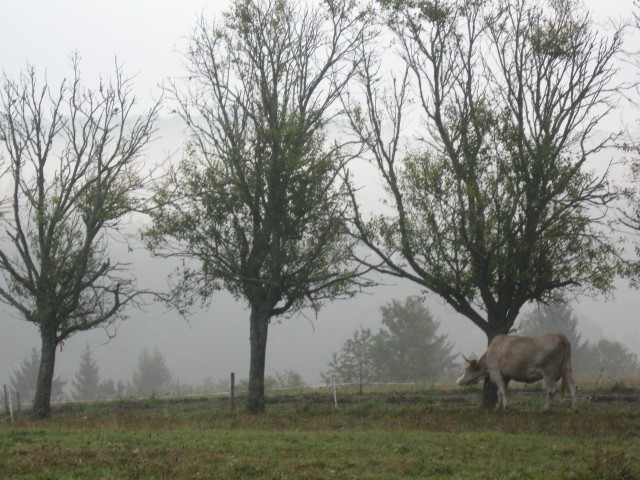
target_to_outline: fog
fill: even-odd
[[[143,311],[130,309],[128,320],[119,325],[116,336],[110,339],[102,329],[80,333],[67,340],[57,355],[56,374],[68,381],[65,392],[70,393],[71,381],[75,375],[82,350],[89,345],[100,369],[100,378],[129,382],[143,348],[158,348],[165,356],[174,378],[182,384],[200,385],[207,377],[215,381],[228,378],[231,371],[238,379],[248,377],[249,351],[248,311],[242,303],[235,302],[228,294],[222,292],[215,295],[208,310],[195,311],[187,320],[160,304],[150,305]],[[330,302],[316,317],[310,312],[274,323],[270,327],[267,354],[267,374],[292,370],[299,372],[308,384],[314,385],[320,383],[320,373],[326,371],[332,352],[339,350],[342,344],[360,325],[376,330],[381,326],[380,307],[392,299],[403,299],[407,296],[421,293],[420,287],[402,280],[373,289],[350,300]],[[637,292],[627,289],[622,282],[614,300],[585,299],[574,305],[584,339],[594,341],[604,337],[619,341],[635,353],[640,354],[640,338],[637,332],[637,317],[634,313],[639,306]],[[11,372],[27,357],[32,347],[39,347],[39,335],[34,326],[4,313],[0,341],[0,384],[8,383]],[[454,351],[468,354],[481,353],[487,343],[484,334],[468,320],[454,313],[432,294],[424,300],[441,324],[440,333],[447,334],[454,345]],[[163,281],[167,269],[148,259],[143,251],[133,253],[140,271],[140,286]]]
[[[11,77],[15,77],[28,61],[47,73],[48,80],[54,84],[70,69],[69,55],[76,49],[80,52],[87,85],[95,85],[98,72],[112,72],[115,54],[127,73],[136,74],[136,92],[142,100],[160,96],[158,86],[164,77],[177,74],[181,58],[174,51],[181,50],[198,13],[215,14],[224,3],[192,0],[183,2],[92,2],[10,2],[3,6],[3,17],[8,20],[0,33],[0,43],[5,45],[0,67]],[[99,367],[101,379],[130,381],[141,350],[157,348],[164,354],[175,379],[184,384],[200,384],[207,378],[215,380],[227,378],[234,371],[237,378],[247,378],[249,366],[249,313],[245,305],[221,291],[214,296],[208,308],[194,311],[187,320],[159,303],[147,305],[143,310],[129,309],[127,320],[117,326],[117,334],[112,338],[101,329],[77,334],[65,342],[57,355],[56,374],[68,381],[65,391],[69,393],[82,351],[88,343]],[[299,372],[308,384],[318,384],[321,372],[326,370],[332,353],[362,325],[377,331],[381,323],[380,307],[391,300],[424,293],[417,284],[385,277],[382,285],[349,300],[326,304],[317,317],[311,312],[276,322],[270,326],[267,353],[267,374],[292,370]],[[573,305],[584,339],[594,341],[604,337],[618,341],[640,356],[640,337],[637,313],[640,309],[640,295],[621,280],[611,298],[579,298]],[[40,342],[37,329],[5,306],[0,311],[0,385],[8,383],[10,375]],[[441,324],[440,333],[448,335],[456,353],[480,354],[486,346],[486,337],[476,326],[447,307],[434,295],[425,295],[426,304]],[[139,244],[131,252],[123,245],[115,245],[120,260],[133,264],[139,287],[160,290],[167,289],[166,277],[171,269],[170,262],[151,259]],[[178,155],[182,140],[182,128],[176,118],[163,117],[159,124],[158,138],[147,153],[149,162],[155,164],[171,154]],[[630,2],[619,0],[606,3],[609,13],[624,12]],[[371,192],[380,187],[370,176],[358,179]],[[603,5],[595,0],[586,4],[596,7]]]
[[[158,348],[164,355],[175,380],[181,384],[200,385],[208,378],[214,381],[228,378],[233,371],[238,379],[248,378],[249,360],[249,311],[244,303],[235,301],[228,293],[220,292],[214,295],[208,308],[194,308],[192,314],[185,318],[162,304],[152,302],[141,309],[128,308],[128,320],[113,327],[79,333],[67,340],[57,354],[56,374],[68,382],[65,391],[69,396],[82,351],[88,343],[99,367],[101,380],[130,381],[139,356],[144,349]],[[331,355],[361,326],[377,330],[381,325],[380,307],[394,298],[401,300],[410,295],[424,295],[426,304],[440,323],[440,334],[446,334],[454,345],[454,353],[481,354],[486,345],[486,337],[471,321],[455,313],[436,296],[427,294],[416,284],[399,278],[377,278],[382,284],[348,300],[338,300],[326,304],[317,316],[309,311],[273,322],[269,331],[266,373],[271,374],[292,370],[299,372],[307,383],[312,385],[320,383],[320,374],[327,370]],[[640,354],[640,337],[637,326],[637,312],[640,307],[640,295],[620,280],[617,289],[610,298],[581,298],[572,304],[580,323],[580,330],[585,340],[596,341],[603,338],[619,341],[635,353]],[[0,384],[8,383],[11,374],[29,354],[32,347],[41,348],[36,327],[19,318],[9,308],[3,307],[0,328]],[[131,265],[139,287],[156,291],[167,291],[167,277],[174,265],[171,260],[153,259],[140,244],[127,245],[116,243],[112,247],[118,259]],[[179,155],[183,129],[177,118],[165,117],[159,121],[159,136],[148,152],[148,161],[153,164],[161,161],[171,154]],[[372,198],[379,196],[379,182],[369,173],[362,171],[363,195]],[[142,225],[130,225],[130,230],[135,233]]]

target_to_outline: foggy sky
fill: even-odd
[[[179,75],[181,58],[175,50],[182,50],[198,14],[203,12],[208,16],[215,14],[227,3],[196,0],[179,2],[147,0],[143,1],[45,0],[25,2],[16,0],[3,3],[0,27],[0,43],[3,47],[0,66],[11,78],[15,78],[28,62],[47,74],[49,82],[55,85],[70,71],[70,54],[77,49],[82,59],[81,66],[87,86],[97,85],[98,74],[113,72],[115,55],[128,75],[136,75],[134,84],[137,95],[144,105],[160,95],[159,84],[168,76]],[[142,348],[158,348],[165,354],[169,368],[181,383],[198,384],[208,377],[216,380],[228,377],[233,370],[238,378],[247,378],[249,366],[249,328],[247,307],[223,292],[213,297],[211,308],[193,314],[188,321],[161,305],[150,305],[143,311],[129,310],[129,319],[119,326],[116,337],[110,340],[101,329],[77,334],[66,342],[62,352],[58,351],[56,373],[68,381],[68,393],[83,349],[89,344],[100,369],[101,379],[130,381]],[[387,284],[348,301],[337,301],[326,306],[316,318],[310,313],[270,325],[267,352],[267,374],[291,369],[299,372],[309,384],[318,382],[320,373],[326,370],[332,353],[361,325],[377,331],[381,321],[380,307],[389,301],[420,293],[420,287],[407,281],[385,278]],[[637,313],[640,309],[640,294],[621,281],[613,299],[582,299],[574,306],[585,339],[596,340],[602,336],[621,342],[633,352],[640,354],[640,338]],[[32,347],[40,348],[38,332],[34,326],[16,317],[14,312],[3,306],[0,311],[0,385],[8,382],[10,373],[28,356]],[[435,296],[429,296],[427,305],[442,323],[440,331],[455,343],[454,351],[469,354],[482,352],[486,344],[484,334],[468,320],[454,313]],[[129,253],[122,247],[123,261],[136,265],[139,286],[161,289],[166,286],[165,277],[170,268],[161,261],[152,260],[141,248]],[[182,127],[164,111],[158,139],[148,151],[149,161],[155,162],[181,149]],[[600,1],[592,0],[586,4],[608,14],[619,14],[631,8],[631,0]]]

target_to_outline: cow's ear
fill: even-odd
[[[478,361],[477,359],[473,359],[469,361],[469,367],[472,369],[477,369],[478,365]]]

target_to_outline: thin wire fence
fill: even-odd
[[[366,383],[354,382],[308,384],[265,389],[265,393],[268,402],[284,402],[289,398],[306,397],[336,405],[362,397],[381,394],[387,394],[396,399],[435,399],[447,402],[464,401],[482,393],[482,383],[472,387],[461,388],[450,382],[370,382]],[[239,400],[246,398],[247,390],[235,385],[226,389],[190,391],[183,386],[151,394],[137,394],[129,392],[123,394],[89,400],[79,400],[68,398],[50,402],[53,407],[70,404],[93,403],[105,403],[121,401],[142,401],[148,399],[178,400],[183,399],[208,399],[221,402],[229,401],[232,409]],[[633,377],[623,382],[613,382],[587,381],[580,386],[579,393],[588,400],[592,401],[603,398],[603,391],[612,393],[617,396],[630,396],[640,397],[640,378]],[[23,398],[9,385],[3,385],[3,416],[11,420],[22,413],[30,410],[33,402]],[[543,389],[541,382],[533,384],[514,383],[509,384],[509,390],[528,397],[539,396]]]

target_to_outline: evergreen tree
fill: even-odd
[[[127,386],[122,380],[118,380],[116,384],[115,390],[116,396],[120,397],[124,396],[127,390]]]
[[[145,396],[157,394],[170,385],[172,378],[171,374],[167,366],[164,355],[155,347],[152,352],[145,348],[139,357],[137,368],[132,377],[132,383],[133,393]]]
[[[100,379],[99,376],[99,369],[95,361],[92,357],[92,353],[88,343],[82,354],[78,370],[73,381],[75,392],[73,396],[75,400],[85,401],[90,400],[96,400],[99,394]]]
[[[557,302],[552,304],[542,305],[526,314],[517,329],[520,334],[527,335],[532,335],[546,333],[563,333],[569,340],[572,346],[573,350],[580,348],[583,344],[578,327],[578,319],[569,305],[565,303]]]
[[[606,339],[602,339],[594,344],[587,343],[585,346],[586,356],[589,361],[578,366],[578,371],[588,378],[606,378],[608,381],[613,379],[617,380],[632,377],[636,377],[640,375],[640,362],[637,354],[631,352],[620,342]]]
[[[323,382],[330,383],[334,380],[343,383],[359,383],[361,392],[363,383],[369,383],[375,381],[425,381],[445,377],[450,377],[457,372],[455,356],[451,354],[452,346],[447,340],[446,335],[436,335],[439,324],[422,303],[419,297],[408,297],[404,303],[394,300],[381,308],[383,328],[375,335],[368,329],[361,326],[343,345],[339,353],[334,352],[327,372],[322,375]]]
[[[456,369],[455,356],[451,354],[452,346],[447,340],[446,335],[436,335],[439,325],[418,296],[407,297],[404,303],[394,299],[381,308],[383,327],[375,337],[375,343],[373,354],[380,380],[389,381],[423,381],[452,376]]]
[[[33,401],[35,393],[40,363],[40,355],[36,348],[32,348],[30,357],[24,359],[19,367],[13,370],[10,380],[11,389],[21,394],[21,398],[27,401]],[[52,384],[52,398],[60,400],[63,398],[63,387],[67,382],[62,380],[59,376],[53,379]]]
[[[117,392],[115,382],[111,379],[107,379],[99,384],[98,389],[98,398],[112,398],[116,396]]]
[[[525,314],[516,330],[519,335],[538,335],[548,333],[563,333],[570,341],[572,352],[572,367],[575,374],[591,376],[594,371],[594,367],[592,347],[588,343],[583,341],[578,326],[578,319],[569,304],[560,302],[546,305],[541,305]]]
[[[578,319],[569,305],[565,303],[557,303],[549,305],[543,305],[531,311],[525,315],[517,330],[520,334],[533,335],[559,332],[565,334],[571,343],[572,351],[572,365],[574,374],[589,378],[598,378],[605,374],[607,378],[621,378],[640,374],[640,363],[637,355],[630,351],[620,342],[604,339],[594,344],[582,340],[578,327]]]

